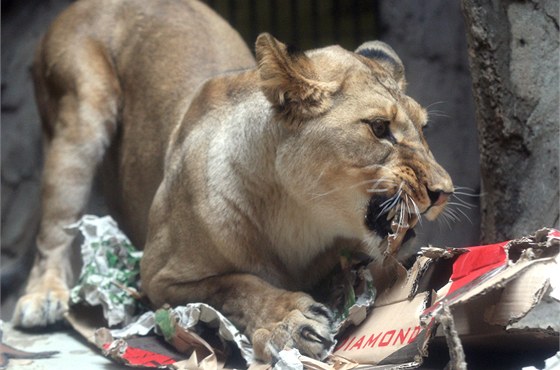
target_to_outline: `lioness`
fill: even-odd
[[[421,131],[427,120],[426,110],[405,94],[404,66],[391,48],[380,42],[366,43],[353,52],[334,46],[303,52],[293,50],[266,33],[256,39],[256,67],[253,57],[236,32],[201,2],[186,0],[82,0],[73,4],[55,21],[38,48],[33,70],[38,106],[50,144],[47,152],[43,181],[42,220],[37,242],[39,251],[24,296],[19,299],[13,321],[25,327],[46,325],[60,319],[67,307],[70,270],[67,254],[72,239],[62,228],[76,221],[83,211],[97,166],[102,165],[112,212],[135,245],[145,248],[141,266],[142,287],[155,306],[205,302],[220,310],[252,339],[256,358],[268,362],[285,346],[298,348],[304,354],[321,359],[333,342],[330,310],[305,293],[336,264],[340,249],[362,250],[376,257],[395,252],[401,241],[422,215],[431,220],[441,212],[454,187],[447,173],[435,162]]]

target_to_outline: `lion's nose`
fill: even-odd
[[[427,187],[427,192],[432,205],[433,206],[438,206],[446,202],[449,197],[452,193],[446,192],[440,189],[432,190],[428,189]]]

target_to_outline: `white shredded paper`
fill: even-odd
[[[299,358],[301,355],[297,349],[291,349],[289,350],[282,350],[278,355],[278,361],[274,366],[273,370],[302,370],[305,368]]]
[[[139,263],[143,253],[134,248],[127,237],[119,230],[116,223],[110,216],[100,217],[85,214],[80,221],[69,226],[66,230],[73,231],[79,230],[84,238],[81,248],[83,267],[77,284],[71,291],[71,304],[86,302],[91,305],[101,305],[109,326],[113,326],[121,323],[128,324],[132,319],[137,307],[137,302],[131,293],[136,292],[139,278]]]

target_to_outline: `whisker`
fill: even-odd
[[[436,117],[451,118],[451,116],[441,111],[427,111],[428,117]]]
[[[475,190],[475,189],[469,187],[455,186],[454,189],[454,195],[458,195],[470,197],[481,197],[485,195],[485,194]]]
[[[393,208],[395,207],[398,202],[399,198],[400,197],[395,197],[395,200],[391,203],[382,208],[377,217],[378,218],[382,215],[386,214],[387,213]]]
[[[432,103],[425,107],[426,111],[427,110],[431,107],[437,105],[444,104],[447,102],[443,101],[437,101],[433,103]]]
[[[414,200],[413,198],[407,195],[407,205],[409,200],[412,205],[411,207],[409,204],[409,213],[412,214],[416,215],[417,219],[417,221],[422,227],[422,216],[419,209]]]
[[[367,192],[377,192],[376,190],[380,189],[379,188],[375,186],[381,183],[386,182],[390,184],[391,185],[395,185],[396,183],[392,180],[391,180],[383,178],[382,179],[376,180],[374,184],[368,190],[367,188]],[[389,189],[387,188],[383,190],[385,191]]]
[[[332,190],[324,193],[314,194],[312,194],[311,200],[314,200],[331,194],[342,190],[343,189],[336,188]]]
[[[387,165],[375,164],[371,165],[370,165],[367,167],[374,168],[380,168],[388,170],[390,172],[392,171]]]
[[[466,201],[458,197],[453,197],[453,200],[455,200],[460,203],[466,206],[472,207],[476,207],[476,205],[472,203]]]
[[[411,203],[411,199],[409,195],[407,194],[405,194],[404,198],[406,210],[408,214],[416,214],[415,210],[414,210],[410,204]]]
[[[443,212],[439,218],[437,219],[439,228],[440,226],[440,230],[441,232],[442,225],[444,222],[451,231],[450,216],[445,212]]]
[[[407,214],[411,215],[412,214],[410,205],[409,204],[409,198],[408,194],[405,194],[404,198],[404,205],[406,213]]]
[[[445,111],[439,110],[427,110],[428,115],[429,114],[433,113],[440,114],[445,114]]]
[[[452,225],[451,225],[454,220],[449,214],[444,214],[443,220],[447,226],[450,231],[452,229]]]
[[[375,189],[367,189],[367,192],[370,193],[382,193],[387,192],[388,188],[382,189],[384,188],[377,188]]]
[[[450,208],[447,208],[447,214],[451,216],[451,217],[454,221],[455,222],[459,222],[460,220],[459,216],[457,214],[454,209]]]
[[[455,206],[464,208],[469,209],[473,209],[474,207],[474,206],[467,203],[449,202],[447,204],[450,206]]]
[[[442,216],[445,216],[448,220],[452,220],[454,223],[456,220],[456,216],[454,212],[449,208],[447,208],[443,211]]]
[[[431,104],[426,107],[425,108],[429,118],[431,117],[435,117],[452,118],[444,111],[443,111],[435,109],[429,109],[432,107],[436,105],[438,105],[446,103],[445,101],[438,101]]]
[[[398,204],[402,192],[401,188],[397,193],[390,198],[383,202],[379,207],[383,207],[379,213],[376,219],[377,219],[382,215],[387,213]],[[382,206],[385,205],[384,207]]]
[[[469,193],[457,191],[456,191],[452,194],[455,196],[463,196],[476,198],[477,197],[481,197],[485,195],[481,193],[479,194]]]
[[[421,215],[420,211],[416,203],[412,197],[408,196],[407,196],[410,201],[412,204],[412,208],[414,209],[414,213],[419,216]]]
[[[472,192],[470,193],[474,193],[475,191],[475,189],[469,187],[461,186],[454,186],[454,190],[466,190]]]
[[[402,214],[403,210],[401,206],[398,210],[398,215],[395,216],[393,220],[393,223],[395,220],[397,224],[397,228],[395,232],[397,234],[398,234],[401,228],[401,222]],[[393,225],[391,223],[391,230]]]
[[[448,204],[453,204],[459,207],[465,208],[469,208],[469,209],[478,207],[478,204],[468,201],[462,198],[470,198],[481,197],[484,195],[480,194],[476,194],[469,192],[455,191],[452,196],[453,201]]]
[[[404,208],[402,205],[402,201],[400,209],[398,222],[396,234],[397,232],[397,235],[404,226]]]
[[[457,211],[463,215],[469,222],[471,224],[473,224],[472,220],[470,218],[462,209],[458,208],[455,210]]]
[[[460,208],[468,209],[472,209],[477,207],[478,205],[468,201],[462,198],[469,198],[482,197],[484,194],[477,194],[474,189],[467,187],[455,186],[454,191],[452,195],[452,201],[449,202],[448,205],[456,207],[457,211],[460,211]],[[465,217],[472,223],[466,214],[465,213]],[[457,212],[454,213],[457,215]]]
[[[429,114],[434,113],[438,114],[442,113],[440,114],[445,114],[445,111],[432,109],[430,110],[431,109],[427,110],[428,115]]]
[[[385,204],[390,203],[392,204],[399,200],[400,195],[402,192],[402,183],[401,185],[396,193],[392,196],[380,204],[380,206],[384,206]],[[391,208],[394,206],[392,205],[390,208]]]
[[[415,199],[411,199],[412,202],[416,212],[418,216],[421,216],[421,211],[420,211],[418,206],[414,200]]]
[[[366,180],[353,185],[349,186],[345,188],[336,188],[331,190],[324,193],[316,194],[312,194],[312,200],[322,197],[341,191],[355,188],[364,185],[371,183],[377,184],[377,183],[382,181],[383,179],[384,178],[377,180]],[[392,180],[388,180],[386,181],[390,181]]]
[[[409,203],[409,198],[408,194],[405,193],[404,197],[403,198],[404,202],[402,203],[405,209],[405,215],[410,215],[414,214],[414,213]],[[409,216],[408,218],[410,218]]]

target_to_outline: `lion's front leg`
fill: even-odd
[[[276,288],[256,276],[248,274],[228,274],[205,279],[195,283],[178,284],[165,288],[159,287],[155,280],[150,283],[151,292],[161,292],[155,300],[158,304],[165,303],[176,305],[188,302],[205,302],[219,310],[227,317],[252,340],[256,359],[270,363],[282,349],[289,348],[297,348],[301,353],[313,358],[322,359],[327,355],[334,342],[334,336],[332,315],[329,309],[303,292],[292,292]]]
[[[303,354],[318,359],[322,359],[328,355],[328,351],[334,345],[334,334],[332,316],[328,309],[305,294],[288,292],[284,302],[280,303],[273,299],[267,305],[279,304],[282,320],[273,321],[269,324],[256,329],[251,336],[254,350],[257,358],[269,362],[276,358],[280,350],[288,348],[296,348]]]

